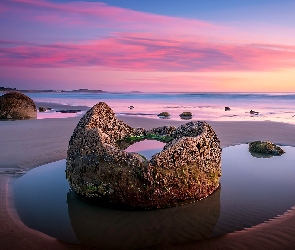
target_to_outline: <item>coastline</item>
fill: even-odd
[[[0,244],[3,249],[88,249],[81,246],[65,243],[27,227],[21,222],[13,206],[12,182],[16,177],[16,172],[25,171],[38,166],[65,158],[69,139],[80,118],[80,116],[70,118],[63,118],[35,120],[9,121],[0,121],[0,144],[1,148],[0,155],[0,222],[2,226],[0,230]],[[291,210],[279,217],[248,229],[208,240],[181,245],[160,246],[152,249],[236,249],[251,249],[259,247],[259,249],[291,249],[295,244],[295,206]],[[269,140],[280,145],[295,146],[295,142],[293,138],[295,131],[295,125],[266,121],[262,122],[258,121],[208,121],[220,139],[222,148],[232,145],[247,143],[256,140]],[[166,125],[178,126],[189,121],[178,121],[129,116],[118,116],[119,119],[134,127],[151,128]],[[59,104],[54,107],[64,107]],[[42,106],[39,102],[35,104]]]

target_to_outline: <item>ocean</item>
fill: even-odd
[[[157,115],[163,111],[171,113],[170,119],[179,120],[179,115],[186,110],[193,114],[193,120],[218,121],[266,121],[264,120],[295,124],[295,93],[140,93],[104,93],[61,92],[59,93],[25,93],[37,102],[41,102],[56,103],[77,106],[86,106],[91,107],[99,102],[106,102],[114,111],[117,115],[129,115],[142,116],[159,119]],[[250,109],[259,113],[254,114],[250,114]],[[225,111],[225,107],[229,107],[231,111]],[[129,106],[135,106],[131,110]]]

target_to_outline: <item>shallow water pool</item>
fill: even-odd
[[[71,190],[65,177],[65,167],[66,161],[62,160],[33,169],[18,179],[14,185],[15,207],[21,219],[27,226],[64,241],[78,243],[89,246],[95,246],[101,249],[135,249],[156,246],[163,244],[176,244],[190,242],[220,235],[250,227],[261,223],[283,213],[295,205],[295,165],[295,147],[282,147],[287,152],[280,157],[262,158],[252,156],[248,150],[247,144],[224,148],[222,154],[222,174],[220,188],[209,197],[203,200],[173,208],[145,211],[133,211],[110,209],[93,205],[77,198]]]

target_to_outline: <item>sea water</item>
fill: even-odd
[[[157,246],[163,244],[180,244],[217,236],[251,227],[264,222],[284,213],[295,205],[295,170],[294,166],[295,156],[295,147],[282,147],[287,152],[281,156],[267,158],[251,156],[247,144],[224,148],[222,154],[222,175],[220,181],[220,187],[210,196],[200,201],[176,207],[156,210],[140,211],[120,210],[92,204],[79,199],[70,188],[65,176],[66,161],[62,160],[33,169],[18,179],[14,185],[14,203],[20,218],[27,226],[61,240],[80,244],[101,249],[137,249]],[[268,244],[272,243],[270,238]]]
[[[43,102],[54,103],[77,106],[88,106],[89,108],[99,102],[106,102],[114,111],[118,115],[125,115],[142,116],[159,119],[157,115],[163,111],[171,113],[170,119],[181,120],[179,116],[182,112],[187,111],[192,112],[193,115],[192,120],[203,120],[208,121],[212,120],[223,121],[266,121],[264,120],[283,122],[295,124],[295,93],[140,93],[111,93],[103,92],[101,93],[63,92],[57,93],[26,93],[36,102]],[[258,114],[250,114],[250,110],[258,112]],[[225,107],[229,107],[231,111],[225,111]],[[135,107],[130,110],[130,106]]]

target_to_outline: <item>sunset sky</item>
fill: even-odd
[[[73,1],[69,0],[0,0],[0,86],[22,89],[63,89],[67,90],[83,88],[111,91],[166,91],[199,92],[203,91],[226,92],[295,92],[295,1],[290,0],[141,0]]]

